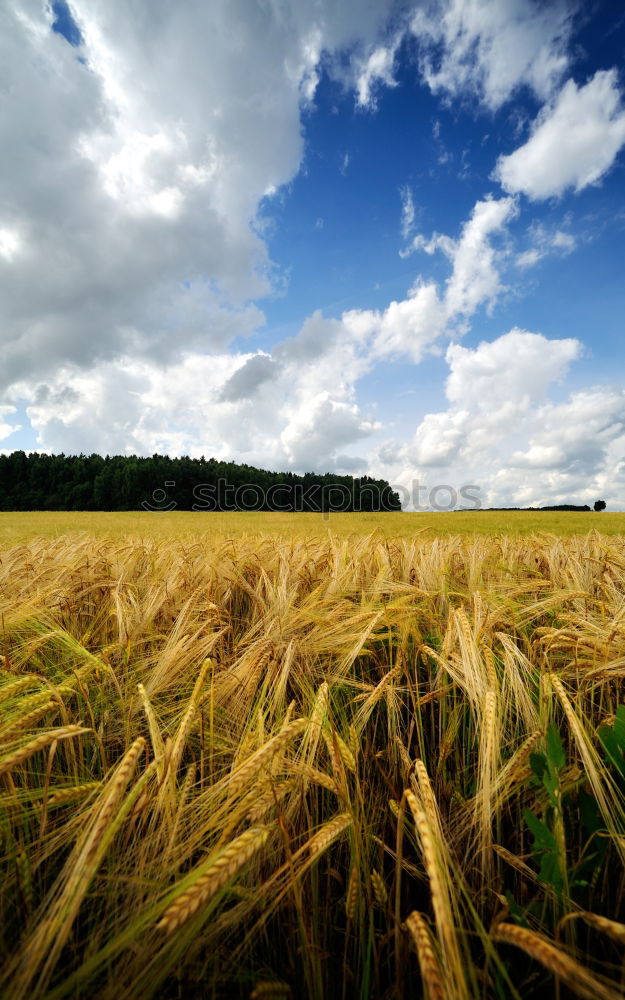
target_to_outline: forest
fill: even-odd
[[[53,455],[17,451],[0,457],[0,511],[45,510],[82,510],[119,511],[143,509],[155,511],[178,510],[212,511],[263,510],[310,512],[401,511],[400,499],[385,480],[313,473],[271,472],[247,465],[202,458],[154,456]]]

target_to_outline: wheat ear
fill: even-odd
[[[464,968],[454,921],[452,905],[448,885],[448,874],[444,852],[444,848],[439,825],[433,826],[437,814],[431,811],[436,808],[435,802],[425,802],[425,811],[412,791],[408,789],[403,793],[411,811],[420,842],[424,864],[429,881],[432,904],[440,947],[451,981],[451,988],[450,996],[465,996]]]
[[[41,706],[16,718],[5,727],[0,734],[0,738],[5,742],[9,735],[17,730],[28,729],[32,727],[42,717],[49,712],[56,709],[58,712],[59,704],[57,700],[50,700]]]
[[[266,982],[257,983],[250,995],[250,1000],[286,1000],[291,994],[291,990],[287,983],[275,981],[264,981]]]
[[[273,737],[268,740],[265,744],[234,771],[228,779],[228,787],[231,795],[235,795],[243,789],[247,782],[270,757],[292,738],[308,726],[308,721],[304,719],[296,719],[283,728]]]
[[[325,824],[309,841],[308,846],[311,856],[320,854],[350,826],[352,822],[352,816],[348,813],[342,813],[337,816]]]
[[[349,921],[353,921],[355,916],[359,891],[360,883],[358,866],[354,865],[352,868],[347,889],[345,905],[346,916]]]
[[[373,869],[370,876],[375,900],[379,907],[384,910],[386,907],[388,896],[385,884],[383,879],[379,872],[375,869]]]
[[[405,923],[416,948],[424,989],[426,1000],[444,1000],[443,979],[439,963],[434,950],[431,933],[424,918],[421,913],[414,911],[406,919]]]
[[[601,931],[621,945],[625,944],[625,924],[610,919],[588,911],[579,911],[581,912],[568,914],[560,921],[559,928],[567,921],[580,918],[590,925]]]
[[[622,993],[604,985],[568,954],[554,945],[541,934],[519,926],[507,923],[499,923],[493,931],[492,936],[494,940],[514,945],[539,962],[557,977],[576,994],[588,1000],[622,1000]]]
[[[48,807],[52,807],[66,803],[89,794],[92,792],[101,788],[101,782],[95,781],[65,788],[61,788],[54,790],[48,801]]]
[[[251,828],[232,841],[223,851],[216,861],[205,871],[201,874],[189,888],[180,894],[166,910],[156,927],[170,934],[187,921],[226,884],[257,852],[267,842],[268,830],[264,828]]]
[[[80,723],[45,732],[10,755],[0,761],[0,774],[9,772],[39,751],[57,740],[67,739],[80,734],[91,732],[91,729],[83,727]]]

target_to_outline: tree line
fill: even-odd
[[[104,511],[147,510],[195,510],[199,511],[264,510],[321,512],[356,511],[401,511],[400,498],[386,481],[365,476],[358,478],[346,476],[271,472],[246,465],[203,458],[152,456],[51,455],[17,451],[0,457],[0,510],[100,510]]]

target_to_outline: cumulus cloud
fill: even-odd
[[[376,80],[391,80],[378,54],[393,0],[304,3],[235,4],[229,0],[163,5],[97,3],[93,0],[72,0],[71,12],[78,29],[72,46],[53,27],[54,15],[45,0],[15,0],[0,10],[0,91],[3,100],[0,145],[12,154],[5,158],[0,185],[0,323],[2,334],[1,378],[5,386],[25,375],[42,376],[57,364],[88,365],[125,356],[170,363],[187,352],[219,352],[236,336],[250,334],[265,322],[254,301],[271,290],[270,261],[256,221],[259,203],[298,173],[303,153],[300,108],[314,97],[321,55],[350,49],[350,83],[364,73],[370,90]]]
[[[445,295],[447,312],[451,316],[456,314],[471,315],[483,301],[491,306],[502,289],[499,273],[495,264],[496,253],[491,243],[492,235],[501,232],[505,225],[516,215],[517,209],[513,198],[491,199],[477,202],[470,218],[464,227],[460,238],[453,248],[444,242],[440,247],[453,259],[453,272],[448,282]]]
[[[571,362],[582,356],[582,345],[574,338],[550,340],[541,335],[518,329],[514,329],[491,342],[481,342],[475,350],[454,343],[447,349],[447,360],[450,366],[450,373],[446,385],[446,396],[455,407],[490,414],[501,427],[508,418],[516,419],[543,399],[549,385],[563,377]]]
[[[0,143],[9,151],[0,180],[0,371],[8,405],[0,406],[0,439],[15,433],[15,403],[23,400],[42,449],[67,452],[205,454],[273,468],[389,471],[391,477],[427,470],[469,481],[481,477],[494,498],[519,498],[533,484],[551,497],[588,477],[597,485],[609,472],[625,483],[622,392],[596,389],[553,404],[548,393],[582,351],[578,340],[552,340],[519,329],[471,348],[456,343],[482,308],[490,312],[506,289],[504,269],[511,259],[506,232],[518,213],[517,191],[539,198],[596,182],[612,164],[625,135],[615,72],[599,73],[583,88],[570,82],[554,97],[568,66],[571,4],[530,0],[445,0],[416,8],[393,0],[269,0],[265,3],[103,4],[95,0],[73,0],[74,46],[53,29],[53,13],[45,0],[15,0],[0,11]],[[522,85],[547,103],[524,146],[497,163],[506,196],[480,198],[457,233],[416,236],[413,190],[402,188],[402,230],[408,253],[443,254],[448,269],[446,280],[419,273],[407,294],[376,309],[350,309],[334,319],[313,311],[296,334],[260,352],[243,339],[263,326],[262,299],[272,291],[273,271],[263,233],[261,206],[299,173],[304,152],[302,110],[314,101],[322,67],[348,87],[360,109],[374,110],[382,88],[396,86],[396,63],[407,33],[416,38],[426,83],[447,98],[470,95],[496,110]],[[382,430],[374,406],[362,407],[357,384],[379,366],[399,360],[413,364],[447,349],[447,409],[423,416],[410,442],[386,442],[369,459],[359,455]],[[576,243],[565,222],[560,229],[533,228],[515,263],[527,268],[549,253],[568,254]]]
[[[573,393],[564,403],[545,403],[536,414],[535,426],[529,435],[525,448],[513,451],[508,462],[493,477],[491,483],[494,494],[501,497],[512,496],[519,505],[572,502],[592,504],[596,498],[606,499],[609,507],[620,508],[625,477],[625,392],[619,387],[597,387]]]
[[[432,91],[453,97],[475,95],[490,109],[499,108],[521,84],[530,87],[539,98],[544,99],[550,95],[566,70],[569,60],[567,51],[572,25],[572,5],[564,0],[542,5],[533,0],[443,0],[418,8],[412,20],[411,30],[420,43],[422,71]]]
[[[345,465],[347,458],[337,458],[344,447],[370,434],[378,425],[362,413],[354,398],[352,377],[347,367],[343,383],[336,378],[336,365],[341,363],[342,347],[338,344],[335,351],[307,365],[293,357],[279,362],[264,354],[236,355],[232,354],[194,355],[161,367],[143,359],[101,363],[89,371],[66,367],[42,382],[17,384],[12,391],[27,401],[27,414],[43,448],[52,451],[142,454],[162,453],[216,456],[271,468],[330,469]]]
[[[410,455],[418,467],[428,467],[447,466],[457,457],[465,439],[465,425],[468,415],[466,411],[458,410],[457,411],[426,414],[414,435],[414,441],[409,450]]]
[[[237,401],[243,399],[250,399],[262,384],[275,378],[280,370],[278,364],[267,354],[257,354],[247,359],[230,377],[221,389],[218,397],[220,401]]]
[[[372,349],[375,357],[394,357],[406,355],[417,364],[423,357],[425,352],[438,340],[445,330],[445,311],[439,297],[438,287],[434,282],[416,284],[409,296],[401,301],[394,301],[380,314],[376,318],[376,334]]]
[[[514,452],[509,462],[512,467],[525,467],[578,476],[583,479],[593,477],[602,471],[607,446],[617,441],[625,446],[625,392],[619,389],[603,388],[574,392],[566,403],[544,405],[537,413],[537,430],[530,436],[527,449]]]
[[[618,85],[616,69],[598,72],[584,86],[578,87],[573,80],[567,81],[555,100],[540,112],[527,142],[509,155],[499,158],[495,173],[505,190],[511,193],[524,193],[533,201],[561,195],[569,188],[579,191],[591,184],[599,182],[611,167],[620,149],[625,143],[625,111]]]
[[[353,379],[360,377],[372,364],[382,359],[405,357],[417,365],[430,351],[438,349],[438,341],[464,333],[468,319],[485,305],[490,309],[504,288],[500,271],[502,254],[492,242],[517,214],[515,198],[487,198],[476,203],[458,238],[435,232],[429,240],[418,234],[411,242],[411,252],[422,250],[431,255],[440,249],[451,263],[451,273],[444,287],[419,275],[405,299],[391,301],[384,310],[352,310],[343,314],[340,320],[326,320],[318,312],[307,320],[297,337],[278,345],[274,352],[277,357],[291,356],[309,360],[335,351],[338,344],[342,345],[343,355],[339,363],[335,353],[332,359],[331,375],[344,371],[348,361],[352,365]],[[410,215],[410,201],[404,193],[404,203]]]
[[[515,198],[507,197],[500,199],[487,198],[476,203],[469,218],[463,227],[459,238],[455,240],[447,235],[436,233],[429,239],[418,234],[412,241],[412,250],[422,250],[430,255],[440,249],[452,263],[452,272],[446,284],[443,305],[444,318],[449,322],[456,318],[471,316],[484,302],[491,308],[503,289],[498,263],[501,256],[492,241],[518,213]]]
[[[618,463],[618,446],[624,444],[625,394],[621,389],[601,388],[571,395],[567,401],[558,404],[548,399],[552,385],[563,380],[571,363],[583,356],[582,344],[572,338],[550,340],[541,335],[516,328],[492,341],[471,348],[452,343],[445,353],[450,372],[445,383],[449,409],[424,415],[409,443],[386,442],[371,459],[371,465],[408,489],[417,481],[431,485],[449,484],[457,490],[463,485],[478,484],[483,504],[524,505],[566,501],[585,502],[593,492],[615,493],[604,488]]]
[[[328,463],[328,455],[330,442],[332,449],[342,447],[368,435],[379,426],[376,422],[364,419],[357,405],[331,399],[329,392],[321,392],[311,399],[306,407],[295,413],[280,437],[288,466],[308,470],[318,469]],[[336,466],[336,460],[331,464]]]
[[[441,248],[449,261],[450,277],[444,286],[418,276],[405,299],[391,302],[382,310],[352,309],[333,319],[317,311],[307,318],[296,335],[274,344],[271,353],[215,350],[211,356],[189,351],[183,358],[152,359],[135,355],[107,360],[91,366],[66,365],[45,377],[20,380],[11,387],[12,398],[28,401],[27,412],[41,447],[48,450],[148,453],[159,451],[234,458],[274,468],[317,469],[347,468],[350,461],[345,449],[380,429],[377,421],[361,411],[357,398],[357,384],[381,362],[401,358],[415,364],[458,333],[458,327],[482,305],[493,302],[501,289],[497,257],[490,240],[516,212],[513,198],[478,201],[457,240],[437,233],[424,247],[430,254]],[[458,419],[454,417],[438,454],[449,455],[458,442]],[[424,461],[435,461],[436,435],[428,430],[420,445]],[[463,367],[460,354],[454,366]]]

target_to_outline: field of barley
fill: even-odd
[[[86,532],[90,535],[121,538],[131,535],[142,538],[186,539],[222,539],[242,534],[285,538],[327,538],[328,534],[341,538],[375,533],[383,538],[414,539],[417,534],[430,538],[441,535],[492,534],[503,533],[524,534],[549,533],[563,538],[575,534],[587,534],[593,528],[604,534],[625,534],[625,512],[596,513],[592,512],[460,511],[433,513],[300,513],[254,512],[209,513],[185,511],[161,512],[130,511],[126,512],[33,512],[0,512],[0,550],[12,544],[38,537],[54,538]]]
[[[564,515],[570,533],[542,515],[524,515],[514,524],[479,515],[380,515],[370,526],[361,515],[301,515],[290,531],[270,515],[210,515],[198,534],[196,515],[2,515],[0,519],[0,996],[11,998],[266,998],[426,998],[432,1000],[623,997],[625,972],[625,541],[622,515]]]

